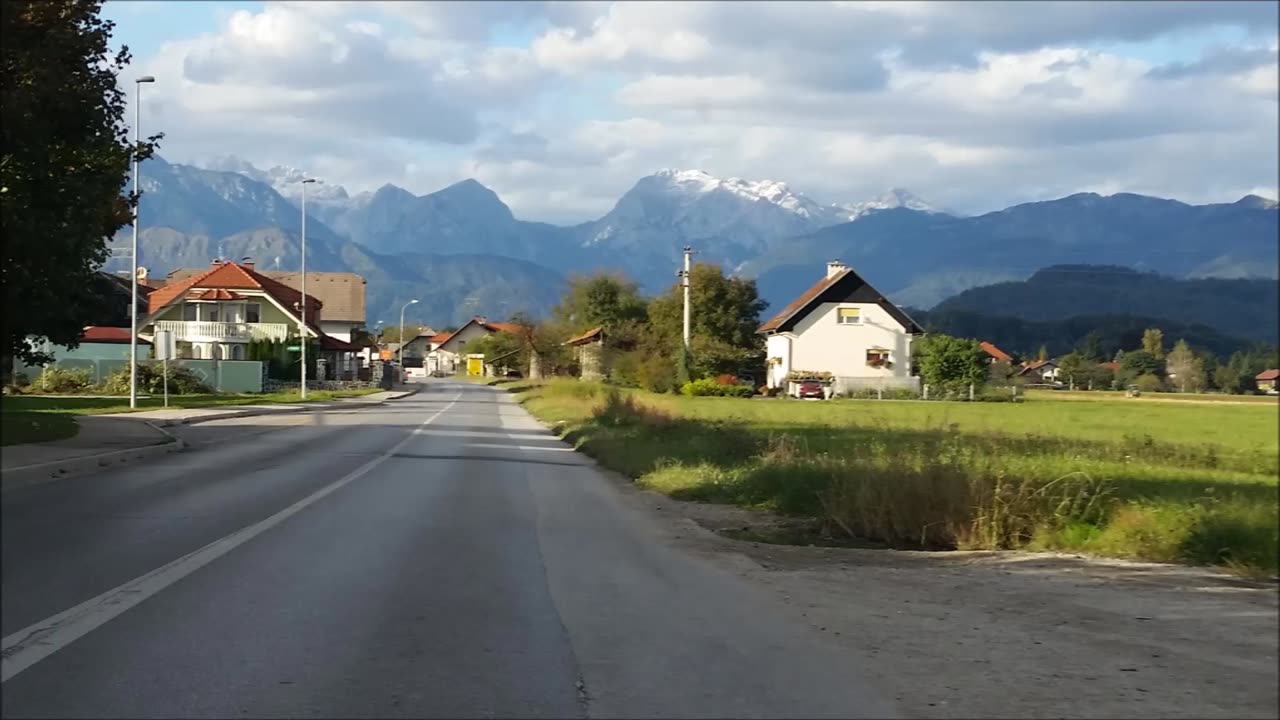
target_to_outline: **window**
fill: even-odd
[[[860,308],[838,308],[837,323],[843,325],[860,324]]]
[[[245,323],[260,323],[260,305],[257,303],[248,303],[245,307]]]
[[[203,348],[199,345],[192,345],[191,350],[191,357],[194,359],[202,359],[202,354]]]
[[[183,321],[197,321],[197,316],[198,306],[193,303],[185,303],[183,306]]]
[[[212,322],[219,322],[219,306],[215,304],[206,305],[205,312],[205,320]]]
[[[874,348],[866,350],[866,363],[868,367],[884,368],[888,368],[892,367],[889,350],[880,348]]]
[[[245,350],[244,345],[236,344],[231,346],[231,359],[236,360],[244,360]]]

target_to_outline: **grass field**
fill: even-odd
[[[127,413],[132,411],[127,397],[113,397],[20,395],[22,396],[5,396],[0,402],[0,413],[93,414]],[[299,392],[280,392],[255,394],[216,394],[170,395],[169,408],[192,408],[302,402]],[[323,401],[378,393],[381,389],[358,389],[341,391],[309,390],[307,402]],[[139,398],[137,411],[160,409],[164,407],[163,397]]]
[[[571,440],[605,464],[676,498],[738,504],[820,519],[825,533],[876,540],[900,547],[1060,549],[1139,559],[1226,565],[1247,573],[1275,573],[1280,540],[1277,494],[1280,412],[1276,406],[1145,403],[1126,399],[1077,402],[1034,399],[1022,404],[867,401],[804,402],[791,400],[690,398],[611,390],[595,385],[561,381],[511,386],[534,415],[561,426]]]
[[[1168,402],[1199,403],[1252,404],[1270,405],[1274,407],[1280,407],[1280,395],[1236,395],[1216,393],[1147,393],[1135,398],[1125,398],[1125,391],[1091,391],[1049,390],[1033,389],[1026,392],[1027,399],[1054,400],[1088,400],[1092,401],[1121,400],[1132,403]]]

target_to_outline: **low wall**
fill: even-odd
[[[891,377],[875,378],[853,377],[835,377],[833,384],[833,392],[837,395],[842,395],[846,393],[861,390],[890,389],[906,389],[918,394],[922,388],[920,377],[909,376],[907,377]]]

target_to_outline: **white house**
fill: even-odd
[[[513,324],[489,322],[485,317],[475,317],[452,334],[438,334],[430,339],[430,349],[426,355],[424,365],[427,373],[451,375],[457,372],[462,364],[466,345],[470,342],[500,332],[519,332],[519,327]]]
[[[757,332],[766,335],[767,385],[773,388],[787,388],[787,376],[793,372],[831,373],[834,393],[860,388],[903,387],[919,390],[919,378],[910,374],[911,343],[914,336],[924,333],[920,326],[855,272],[838,261],[828,262],[826,276],[759,328]]]

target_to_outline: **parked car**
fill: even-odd
[[[804,381],[799,384],[797,396],[801,399],[809,398],[826,399],[825,389],[822,383],[815,381]]]

